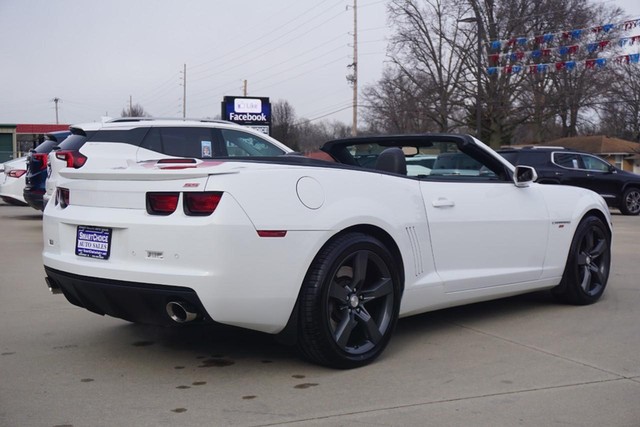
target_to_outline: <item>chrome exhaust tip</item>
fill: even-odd
[[[45,277],[45,281],[50,292],[55,295],[60,293],[61,295],[62,291],[58,284],[53,280],[48,277]]]
[[[197,312],[188,304],[184,302],[172,301],[166,304],[166,311],[170,318],[177,323],[187,323],[195,320],[198,316]]]

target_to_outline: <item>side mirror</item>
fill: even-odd
[[[517,165],[515,169],[513,177],[514,184],[518,187],[527,187],[538,179],[538,176],[534,168],[529,166],[525,166]]]
[[[612,165],[609,165],[608,169],[609,173],[614,173],[616,172],[616,168]]]

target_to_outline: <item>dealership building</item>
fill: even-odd
[[[44,135],[51,132],[64,131],[69,129],[69,124],[0,124],[0,163],[16,158],[22,157],[31,149],[35,147],[44,140]]]

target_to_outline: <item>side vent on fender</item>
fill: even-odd
[[[424,268],[422,258],[420,245],[420,241],[416,232],[415,227],[406,227],[406,231],[408,235],[409,240],[411,244],[413,255],[415,276],[417,277],[424,273]]]

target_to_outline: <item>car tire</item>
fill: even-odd
[[[389,251],[379,240],[362,233],[348,233],[335,238],[323,247],[314,260],[306,276],[301,290],[297,346],[304,357],[316,363],[334,368],[347,369],[363,366],[375,360],[384,350],[390,339],[398,319],[401,295],[401,281],[394,258]]]
[[[578,226],[574,235],[561,282],[553,291],[554,295],[564,302],[577,305],[586,305],[594,303],[600,299],[606,287],[610,270],[611,254],[611,236],[608,228],[600,218],[591,215],[584,218]]]
[[[628,188],[624,193],[621,201],[620,210],[622,214],[627,215],[640,215],[640,188]]]

